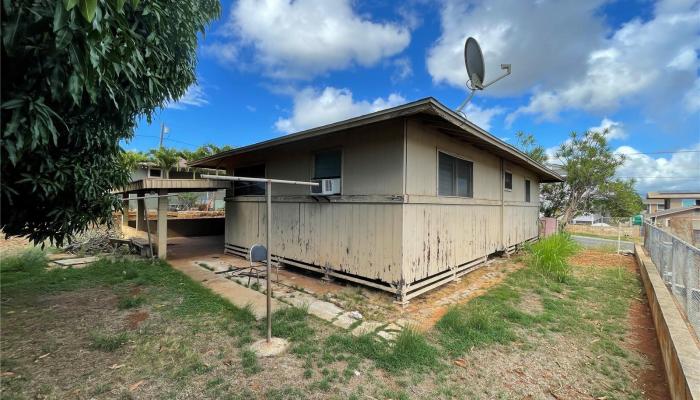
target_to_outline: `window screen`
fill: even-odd
[[[442,196],[450,196],[473,197],[473,163],[443,153],[439,153],[438,168],[438,194]]]
[[[314,179],[337,178],[341,177],[341,150],[334,150],[332,151],[328,151],[316,153],[314,157]]]
[[[512,173],[506,171],[505,174],[504,184],[504,188],[508,190],[512,190]]]
[[[255,195],[265,195],[265,182],[256,182],[234,181],[234,196]],[[237,168],[234,169],[234,176],[258,178],[265,178],[265,165],[262,164],[252,166]]]
[[[525,202],[530,202],[531,200],[530,187],[531,185],[530,180],[525,180]]]

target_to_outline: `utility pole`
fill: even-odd
[[[164,137],[168,132],[169,134],[169,128],[163,123],[161,123],[160,142],[159,148],[163,148],[163,143]]]

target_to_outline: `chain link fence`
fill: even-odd
[[[700,332],[700,249],[653,225],[649,221],[644,221],[644,246],[650,255],[669,291],[674,295],[695,331],[696,337]]]

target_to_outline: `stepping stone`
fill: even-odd
[[[364,322],[351,331],[351,334],[355,336],[360,336],[368,333],[372,333],[385,324],[378,322]]]
[[[323,301],[316,300],[310,304],[308,312],[313,315],[327,321],[331,321],[343,311],[342,309],[331,303]]]
[[[346,312],[344,313],[339,315],[336,320],[335,320],[331,323],[336,326],[340,327],[344,329],[348,329],[354,324],[358,321],[358,320],[352,317],[350,312]]]
[[[390,332],[384,331],[380,331],[376,334],[379,336],[389,341],[394,341],[398,335],[398,332]]]
[[[76,258],[68,259],[64,259],[52,261],[62,267],[74,267],[81,266],[98,261],[99,257],[93,256],[91,257]]]

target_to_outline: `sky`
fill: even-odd
[[[455,109],[467,96],[463,49],[465,39],[471,35],[479,41],[484,55],[487,81],[500,75],[500,63],[512,63],[512,75],[477,93],[465,110],[467,118],[512,145],[519,130],[533,135],[551,154],[573,132],[607,129],[611,148],[627,157],[617,176],[636,179],[638,192],[670,190],[700,190],[700,1],[674,0],[569,0],[494,0],[484,1],[454,0],[354,1],[348,0],[242,1],[224,2],[221,17],[210,26],[200,41],[196,73],[198,82],[190,87],[182,98],[169,102],[149,123],[139,120],[134,139],[123,146],[131,150],[147,150],[157,146],[162,123],[168,127],[165,145],[191,149],[206,143],[241,146],[360,115],[430,96]]]

